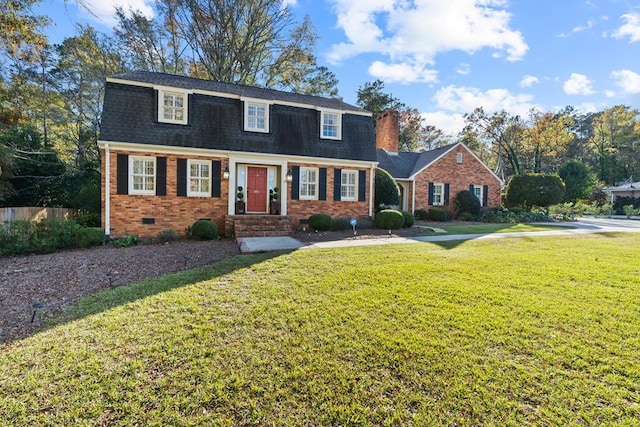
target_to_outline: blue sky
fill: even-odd
[[[462,115],[481,105],[488,112],[503,110],[525,116],[533,108],[543,111],[551,111],[571,105],[583,112],[599,111],[611,106],[623,104],[639,109],[640,105],[640,1],[618,0],[284,0],[301,19],[305,14],[311,17],[320,37],[316,53],[320,63],[333,71],[339,80],[339,92],[346,102],[355,104],[357,88],[378,78],[385,82],[385,90],[422,113],[426,122],[454,135],[463,125]],[[54,19],[55,24],[49,30],[52,43],[74,34],[73,22],[87,23],[106,33],[113,27],[112,3],[127,5],[153,16],[153,0],[85,0],[96,16],[77,7],[73,0],[44,0],[40,10]]]

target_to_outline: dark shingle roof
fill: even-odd
[[[113,78],[132,81],[172,87],[189,90],[190,89],[225,93],[252,98],[303,104],[311,105],[329,109],[346,110],[357,112],[365,112],[367,111],[337,99],[326,98],[317,96],[305,95],[264,88],[226,83],[221,82],[167,74],[143,71],[132,71],[112,76]]]
[[[401,179],[409,178],[414,175],[458,144],[452,144],[446,146],[431,150],[417,153],[413,152],[406,152],[390,153],[382,149],[376,149],[377,158],[380,168],[384,169],[391,174],[394,178]]]

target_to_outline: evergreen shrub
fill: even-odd
[[[374,227],[380,229],[387,229],[389,230],[402,228],[404,223],[404,217],[402,212],[396,210],[390,209],[386,209],[377,213],[374,219]]]
[[[214,222],[207,220],[198,220],[191,226],[191,236],[197,239],[204,240],[211,240],[218,237],[218,233],[217,226]]]
[[[308,223],[310,228],[316,231],[330,231],[332,224],[332,218],[326,214],[319,213],[311,215],[308,219]]]

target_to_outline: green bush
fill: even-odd
[[[172,229],[165,229],[158,233],[156,240],[160,243],[174,242],[179,240],[180,238],[179,233]]]
[[[398,205],[400,202],[400,190],[394,178],[384,169],[376,168],[375,173],[375,183],[374,202],[376,207],[394,205]]]
[[[127,235],[127,236],[119,238],[112,239],[111,243],[114,247],[119,248],[128,247],[132,246],[137,245],[140,243],[140,239],[138,236],[132,235]]]
[[[69,247],[75,244],[75,234],[80,227],[75,221],[60,219],[44,219],[38,222],[25,220],[15,221],[10,223],[6,223],[0,229],[0,254],[7,255],[14,255],[32,253],[48,253]]]
[[[527,211],[531,211],[533,207],[540,207],[544,208],[562,202],[566,189],[565,184],[559,176],[546,174],[526,174],[513,176],[507,185],[505,192],[505,201],[508,207],[512,207],[517,206],[525,208]]]
[[[99,213],[85,213],[73,218],[80,226],[85,227],[100,227],[101,219]]]
[[[428,214],[427,210],[423,209],[416,209],[414,212],[414,216],[416,220],[428,220]]]
[[[447,217],[447,213],[444,209],[438,208],[430,208],[428,212],[429,218],[431,221],[442,222],[446,221],[448,216]]]
[[[310,228],[316,231],[330,231],[332,224],[332,219],[328,214],[317,213],[319,214],[314,214],[309,217],[308,222]]]
[[[331,228],[331,230],[336,231],[340,231],[352,229],[352,227],[350,223],[350,218],[334,218],[336,219],[332,219]]]
[[[476,218],[476,216],[468,212],[463,212],[463,213],[458,215],[457,219],[460,221],[474,221]]]
[[[105,229],[100,227],[86,227],[80,229],[76,231],[74,238],[75,238],[75,245],[80,248],[86,248],[94,246],[98,246],[104,243],[105,237]]]
[[[387,229],[389,230],[402,228],[404,223],[404,218],[403,214],[399,211],[391,209],[386,209],[377,213],[374,219],[374,227],[380,229]]]
[[[404,220],[404,224],[403,224],[405,228],[409,228],[413,226],[415,222],[415,218],[414,215],[407,211],[402,210],[401,212],[403,216]]]
[[[208,220],[198,220],[192,225],[191,230],[191,236],[198,239],[203,240],[211,240],[218,237],[217,225],[213,222]]]
[[[463,214],[468,213],[472,215],[479,215],[481,210],[481,202],[475,194],[468,190],[462,190],[456,195],[455,204],[455,210],[458,217]]]

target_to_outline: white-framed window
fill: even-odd
[[[463,162],[463,152],[462,154],[461,152],[456,154],[456,161],[459,165],[460,164]]]
[[[188,93],[186,92],[163,90],[158,90],[158,119],[160,122],[186,125],[188,121]]]
[[[440,183],[434,183],[433,186],[433,206],[443,206],[444,204],[444,184]]]
[[[341,170],[341,198],[339,198],[343,201],[355,201],[357,197],[357,171],[349,170]]]
[[[341,133],[342,125],[342,116],[341,112],[337,111],[327,111],[321,110],[321,119],[320,134],[321,138],[326,139],[331,139],[340,140],[342,137]]]
[[[473,185],[473,194],[479,199],[481,207],[483,204],[483,186],[481,185]]]
[[[188,182],[187,196],[196,197],[211,197],[211,161],[203,160],[193,160],[189,159],[187,162],[188,178],[187,176]]]
[[[269,103],[250,100],[244,100],[245,109],[244,120],[244,131],[262,132],[266,133],[269,132]]]
[[[156,157],[136,156],[129,156],[129,194],[146,195],[155,195],[156,174]]]
[[[300,167],[299,192],[300,199],[315,200],[318,198],[318,168],[312,168]]]

